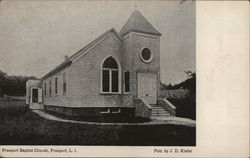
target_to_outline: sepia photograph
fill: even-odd
[[[249,25],[250,6],[248,1],[207,1],[185,0],[145,0],[140,1],[126,0],[15,0],[0,0],[0,157],[146,157],[249,157],[249,109]]]
[[[168,1],[92,1],[13,1],[1,0],[0,5],[0,118],[0,145],[58,145],[105,146],[196,146],[196,2],[184,0]]]

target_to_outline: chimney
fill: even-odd
[[[65,55],[65,60],[66,62],[70,60],[69,59],[68,55]]]

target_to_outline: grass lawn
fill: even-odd
[[[111,145],[148,146],[155,146],[159,145],[164,146],[194,146],[196,141],[195,140],[196,131],[195,127],[191,127],[176,125],[137,125],[139,126],[131,125],[93,125],[69,123],[60,122],[47,120],[34,113],[26,107],[24,102],[16,103],[0,101],[0,144],[3,145]]]

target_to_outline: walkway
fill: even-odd
[[[158,125],[165,124],[182,125],[191,127],[195,127],[196,125],[196,121],[189,119],[177,117],[170,116],[166,117],[151,117],[152,121],[141,123],[109,123],[89,122],[73,120],[66,119],[57,117],[48,113],[43,110],[31,110],[35,113],[46,119],[55,121],[64,122],[74,123],[83,124],[100,125]]]

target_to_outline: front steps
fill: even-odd
[[[165,116],[163,117],[171,116],[171,114],[166,110],[162,107],[158,105],[154,104],[153,106],[151,103],[150,107],[151,105],[152,109],[151,117],[160,117]]]

